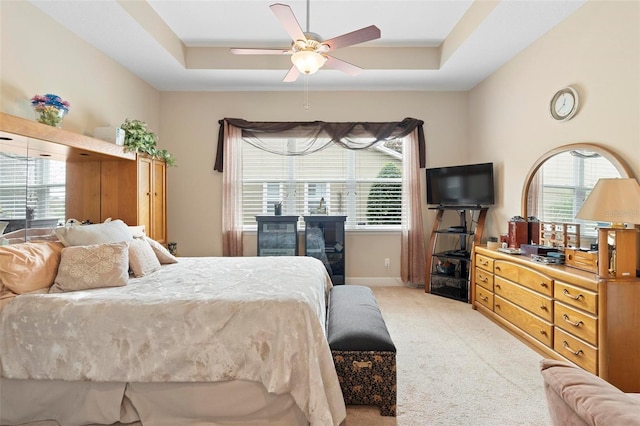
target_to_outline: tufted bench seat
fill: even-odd
[[[396,348],[390,336],[372,290],[366,286],[348,285],[334,286],[330,292],[327,323],[327,336],[346,405],[374,405],[380,407],[381,415],[388,416],[396,416]]]

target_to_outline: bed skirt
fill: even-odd
[[[22,380],[0,379],[0,425],[14,425],[37,421],[54,420],[61,425],[69,426],[92,424],[108,425],[115,422],[128,423],[140,421],[146,426],[243,424],[250,425],[308,425],[308,422],[290,394],[269,394],[261,383],[245,381],[235,381],[212,383],[120,383],[44,380]]]

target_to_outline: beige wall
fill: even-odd
[[[169,169],[169,239],[177,241],[180,253],[186,255],[222,255],[221,230],[221,174],[213,171],[219,125],[217,121],[225,117],[243,118],[254,121],[398,121],[406,117],[414,117],[424,120],[429,165],[459,164],[470,159],[465,147],[467,138],[467,94],[458,92],[418,92],[414,93],[376,92],[313,92],[309,94],[311,107],[308,111],[303,108],[303,94],[298,92],[263,92],[207,93],[163,92],[161,98],[161,134],[166,147],[176,156],[178,167]],[[349,283],[368,277],[378,277],[378,284],[399,277],[400,236],[397,232],[382,233],[354,232],[347,236],[347,274]],[[255,234],[248,234],[245,239],[245,255],[256,255]],[[429,230],[435,213],[425,211],[425,225]],[[389,258],[391,263],[390,271],[384,267],[384,258]]]
[[[479,155],[478,160],[494,161],[497,167],[497,205],[489,211],[487,235],[495,236],[507,231],[507,222],[510,217],[520,214],[520,199],[523,182],[533,162],[544,153],[561,145],[580,142],[597,143],[613,150],[624,158],[639,177],[640,173],[640,1],[590,1],[578,11],[469,92],[469,143]],[[572,120],[563,123],[554,121],[549,115],[549,102],[555,91],[568,85],[576,87],[580,94],[580,110]]]
[[[29,119],[35,118],[28,100],[36,94],[54,93],[71,103],[70,110],[64,121],[63,129],[91,136],[96,127],[119,126],[127,117],[136,118],[147,122],[152,131],[158,129],[160,120],[160,93],[152,87],[107,56],[79,38],[26,1],[0,1],[0,111]]]

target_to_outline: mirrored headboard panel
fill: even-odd
[[[103,161],[135,160],[135,153],[125,153],[121,146],[55,128],[39,123],[0,113],[0,237],[13,243],[41,237],[51,233],[51,229],[63,224],[69,218],[100,222],[101,166]]]

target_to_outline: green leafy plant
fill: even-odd
[[[373,184],[369,192],[367,204],[367,215],[368,223],[372,225],[393,225],[401,223],[402,185],[400,182],[386,182],[382,183],[377,183]],[[387,163],[378,174],[377,178],[401,178],[401,171],[397,166],[392,163]]]
[[[164,160],[168,166],[175,166],[175,158],[165,149],[160,150],[157,147],[158,138],[156,134],[148,129],[147,124],[143,121],[127,118],[120,127],[125,131],[125,138],[124,143],[125,151],[130,152],[143,153],[155,158]]]

